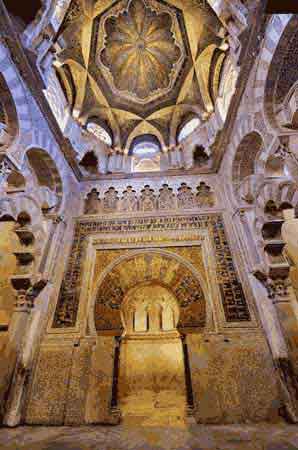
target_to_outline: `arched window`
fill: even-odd
[[[87,130],[91,133],[96,137],[105,143],[110,146],[112,146],[112,140],[111,136],[104,128],[97,124],[93,122],[89,122],[87,125]]]
[[[201,123],[199,118],[197,117],[195,117],[188,121],[181,129],[178,135],[178,143],[179,143],[184,139],[190,135],[200,124]]]
[[[129,154],[132,155],[136,156],[140,158],[145,158],[143,157],[149,158],[156,154],[160,152],[161,148],[160,143],[156,136],[149,134],[144,134],[146,135],[141,135],[134,138],[130,147]]]
[[[142,157],[153,155],[159,152],[160,151],[159,147],[156,143],[148,141],[144,141],[135,145],[133,149],[133,155],[139,156]]]
[[[133,140],[130,148],[129,153],[132,157],[132,172],[145,172],[160,171],[160,154],[161,148],[160,143],[156,136],[150,134],[146,134],[137,137]]]

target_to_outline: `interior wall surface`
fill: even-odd
[[[118,218],[87,216],[76,221],[72,246],[58,297],[49,314],[47,331],[43,339],[29,386],[25,419],[25,423],[51,425],[101,423],[117,424],[121,419],[121,405],[117,396],[117,370],[115,358],[119,338],[123,332],[121,322],[112,320],[118,313],[127,289],[145,280],[157,279],[174,291],[179,284],[180,309],[189,307],[189,301],[199,305],[203,319],[199,324],[195,321],[182,325],[180,330],[186,337],[194,405],[193,413],[197,423],[227,423],[276,421],[280,404],[280,395],[272,358],[261,327],[248,283],[241,269],[233,236],[227,230],[221,212],[204,214],[134,216]],[[193,295],[192,277],[197,280],[201,295]],[[101,289],[107,279],[111,281],[112,292]],[[133,350],[135,357],[139,356],[137,344]],[[185,277],[182,281],[176,278],[181,273]],[[101,311],[101,320],[96,317],[97,311]]]

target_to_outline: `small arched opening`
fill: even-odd
[[[238,193],[241,186],[243,182],[251,176],[255,174],[255,169],[256,161],[257,157],[263,146],[263,140],[260,134],[254,131],[244,136],[239,145],[236,152],[232,167],[232,180],[235,193]]]
[[[157,137],[151,134],[146,134],[139,136],[135,137],[129,149],[129,153],[132,157],[132,172],[149,172],[160,171],[160,160],[161,146],[159,141]]]
[[[94,152],[92,151],[88,151],[84,156],[80,162],[80,166],[82,166],[84,170],[90,174],[92,174],[94,175],[98,173],[98,159]]]
[[[145,253],[137,251],[134,255],[122,258],[111,265],[97,284],[93,314],[94,325],[97,334],[107,339],[115,337],[118,344],[114,359],[112,406],[121,408],[122,416],[128,420],[137,416],[152,417],[160,421],[170,416],[181,419],[185,416],[186,408],[190,411],[193,405],[192,387],[185,336],[190,333],[201,333],[206,324],[206,304],[200,278],[196,271],[179,257],[166,252],[150,251]],[[154,271],[154,267],[160,267],[159,272]]]
[[[8,193],[12,193],[18,191],[24,191],[26,187],[26,181],[23,175],[19,172],[15,170],[13,170],[10,174],[7,179],[7,189],[6,189]]]
[[[37,184],[41,187],[45,187],[51,192],[57,196],[56,209],[60,206],[62,200],[63,192],[63,186],[61,177],[57,167],[55,163],[51,157],[46,151],[39,148],[32,148],[27,151],[26,155],[28,160],[29,165],[31,168],[35,177]]]
[[[86,126],[87,131],[93,135],[98,139],[107,145],[111,147],[113,143],[112,133],[108,125],[100,123],[96,119],[90,118]]]
[[[171,291],[157,283],[139,284],[128,292],[121,306],[124,333],[122,337],[120,359],[119,388],[119,404],[124,417],[140,415],[150,416],[154,415],[163,416],[173,415],[184,417],[187,400],[183,350],[180,333],[177,328],[179,320],[180,309],[177,300]]]
[[[185,139],[191,134],[199,127],[201,123],[200,119],[196,116],[194,114],[194,116],[183,121],[182,122],[178,130],[177,138],[177,142],[179,143]]]

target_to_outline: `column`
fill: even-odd
[[[4,187],[8,177],[12,171],[13,167],[11,163],[6,156],[0,155],[0,193],[3,188]]]

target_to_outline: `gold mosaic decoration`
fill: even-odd
[[[135,250],[129,250],[123,253],[128,255],[127,259],[116,265],[106,276],[98,288],[94,313],[96,329],[99,331],[108,331],[112,330],[118,333],[122,328],[122,324],[120,314],[120,307],[123,300],[127,293],[133,288],[144,283],[158,284],[166,287],[173,293],[177,300],[180,307],[180,321],[178,325],[180,329],[202,327],[205,325],[206,310],[206,304],[203,292],[198,279],[197,279],[189,268],[175,258],[175,252],[177,248],[172,247],[172,254],[166,255],[162,253],[155,252],[151,252],[145,249],[140,254],[129,256]],[[114,250],[99,251],[98,259],[103,263],[114,256],[107,257],[107,253],[113,256]],[[196,248],[197,254],[197,258],[201,259],[200,255],[201,251],[200,248]],[[120,255],[117,249],[113,259]],[[101,269],[106,268],[102,264]],[[103,252],[103,259],[100,258]],[[188,249],[192,250],[189,246]]]
[[[224,228],[224,223],[221,214],[203,215],[135,218],[119,219],[95,219],[87,221],[78,221],[76,225],[72,247],[68,262],[67,268],[61,288],[53,322],[53,328],[66,328],[76,326],[82,278],[82,269],[84,258],[84,242],[87,237],[99,233],[115,233],[125,236],[126,233],[141,232],[165,231],[169,230],[184,231],[207,230],[213,244],[216,263],[216,279],[219,286],[226,322],[242,322],[251,320],[250,314],[241,284],[238,278]],[[119,270],[111,274],[113,284],[119,287],[123,281],[121,277],[121,266]],[[130,270],[135,271],[135,266],[132,259]],[[183,285],[183,279],[174,286]]]
[[[103,48],[99,53],[98,63],[103,70],[104,75],[108,81],[113,83],[120,95],[131,96],[134,101],[143,102],[151,101],[153,96],[162,95],[171,88],[184,58],[181,50],[184,46],[182,40],[178,47],[176,34],[174,34],[174,23],[175,19],[167,9],[167,12],[153,9],[151,5],[147,7],[143,0],[131,0],[121,13],[109,15],[104,21]]]
[[[108,128],[113,136],[113,147],[128,148],[134,137],[143,134],[152,134],[158,137],[162,145],[169,146],[176,135],[182,122],[194,115],[208,115],[214,106],[216,88],[218,84],[218,72],[223,65],[227,51],[222,50],[221,23],[210,6],[207,0],[139,0],[99,1],[92,5],[81,0],[72,0],[64,21],[58,32],[57,41],[64,43],[63,47],[56,53],[63,88],[68,101],[82,122],[91,117],[96,118],[96,123]]]

